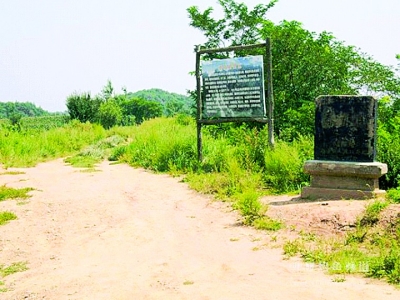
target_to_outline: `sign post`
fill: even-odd
[[[202,136],[201,131],[202,125],[206,125],[230,122],[256,121],[257,122],[268,123],[268,136],[269,146],[273,147],[274,143],[273,132],[273,113],[274,107],[273,102],[272,79],[272,60],[270,39],[267,39],[266,43],[253,45],[237,46],[214,49],[200,49],[197,45],[196,50],[196,73],[197,95],[197,137],[198,159],[202,161]],[[267,91],[265,91],[264,60],[262,55],[231,58],[206,61],[201,61],[201,54],[208,54],[222,52],[232,52],[240,50],[254,49],[262,47],[266,49],[266,55]]]

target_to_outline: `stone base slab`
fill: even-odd
[[[304,172],[311,175],[311,186],[303,188],[301,195],[302,198],[317,199],[368,199],[384,195],[385,191],[379,189],[379,178],[387,172],[387,165],[379,162],[369,162],[367,163],[353,162],[327,161],[315,160],[310,160],[305,163],[304,168]]]
[[[348,199],[361,200],[365,200],[375,198],[380,198],[385,196],[386,191],[377,189],[372,191],[353,190],[345,189],[322,188],[320,187],[317,188],[313,187],[303,187],[301,194],[301,198],[312,200],[324,199],[325,200],[343,200]]]

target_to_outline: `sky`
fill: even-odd
[[[195,78],[189,74],[195,67],[194,45],[203,43],[205,39],[200,31],[189,26],[189,20],[186,8],[197,5],[201,10],[214,6],[216,18],[222,15],[217,0],[172,0],[166,1],[108,0],[4,0],[0,3],[0,101],[31,102],[51,112],[66,111],[65,100],[73,93],[89,92],[95,96],[110,79],[116,92],[121,93],[124,86],[130,92],[153,88],[159,88],[173,93],[186,94],[187,89],[195,89]],[[267,18],[276,23],[286,19],[300,21],[305,29],[316,32],[328,31],[347,45],[354,45],[385,65],[397,65],[396,53],[400,53],[400,0],[281,0],[268,12]],[[238,0],[253,9],[254,5],[269,3],[264,0]]]

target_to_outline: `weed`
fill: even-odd
[[[366,209],[364,216],[360,219],[359,224],[359,225],[364,226],[371,226],[375,224],[379,221],[379,215],[381,211],[387,207],[389,203],[387,201],[375,200],[374,202],[369,204]]]
[[[26,174],[25,172],[17,171],[8,171],[0,173],[0,175],[15,175]]]
[[[9,222],[9,221],[17,219],[17,217],[14,213],[7,211],[3,211],[5,212],[0,212],[0,225],[3,225]]]
[[[94,168],[86,168],[88,169],[83,169],[79,171],[82,173],[89,173],[100,172],[102,171]]]
[[[346,280],[345,276],[341,275],[343,276],[335,276],[332,280],[332,282],[338,283],[345,282]]]
[[[288,257],[292,257],[298,254],[302,248],[302,246],[298,240],[293,240],[295,241],[288,241],[284,243],[283,248],[284,254],[288,256]]]
[[[194,281],[187,280],[183,282],[183,285],[193,285],[194,283]]]
[[[98,163],[101,158],[88,156],[78,155],[75,156],[66,158],[64,161],[66,163],[70,164],[75,167],[82,168],[93,168],[93,166],[97,163]]]
[[[8,290],[5,286],[4,288],[5,284],[3,281],[0,281],[0,293],[5,292],[9,291]]]
[[[260,203],[258,199],[258,194],[255,192],[250,190],[236,196],[239,199],[234,203],[233,208],[238,209],[244,218],[244,225],[253,225],[254,221],[262,217],[266,211],[268,207]]]
[[[400,203],[400,187],[396,188],[398,189],[391,189],[387,191],[387,199],[392,202],[395,203]]]
[[[230,238],[231,243],[232,242],[239,241],[239,238]]]
[[[28,270],[27,263],[28,262],[15,262],[17,263],[12,263],[12,264],[8,266],[0,265],[0,275],[1,277],[5,277],[18,272],[22,272]]]
[[[17,200],[17,203],[15,203],[19,206],[25,205],[29,203],[29,201],[22,200],[21,202],[21,200]]]
[[[316,235],[310,232],[308,233],[301,231],[300,230],[299,234],[301,237],[303,241],[315,241],[316,239]]]
[[[279,221],[269,218],[271,217],[266,216],[262,216],[262,217],[255,219],[252,224],[256,229],[264,230],[275,231],[280,230],[283,226],[283,224]]]
[[[2,185],[4,186],[0,186],[0,201],[3,201],[9,199],[25,199],[30,197],[32,196],[27,194],[27,193],[35,189],[31,188],[21,188],[19,189],[7,187],[6,185]]]

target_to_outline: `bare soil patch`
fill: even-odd
[[[322,270],[302,263],[298,259],[284,260],[281,249],[273,237],[285,239],[285,232],[269,233],[238,225],[239,216],[227,203],[217,202],[211,198],[194,192],[178,179],[165,175],[159,175],[124,165],[110,165],[107,161],[98,166],[99,172],[88,173],[65,165],[61,159],[26,169],[11,169],[26,172],[19,175],[0,175],[0,185],[5,184],[11,187],[33,187],[32,196],[26,203],[13,200],[0,202],[0,210],[8,210],[17,214],[18,219],[0,227],[0,265],[26,260],[29,270],[2,278],[8,291],[0,294],[0,299],[361,299],[400,299],[400,290],[383,282],[347,275],[345,282],[336,282]],[[282,196],[264,198],[270,204],[269,215],[282,219],[296,230],[315,230],[321,234],[344,230],[366,206],[364,201],[332,201],[326,205],[322,203],[297,203],[294,197]]]

